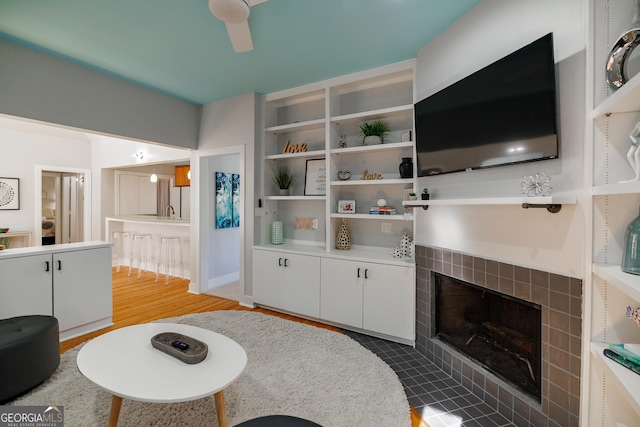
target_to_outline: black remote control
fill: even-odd
[[[181,350],[187,350],[189,347],[190,346],[186,343],[179,341],[173,341],[172,344],[172,346]]]

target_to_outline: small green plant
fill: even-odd
[[[422,192],[424,194],[429,194],[429,191],[427,187],[425,187]]]
[[[291,170],[288,166],[278,166],[274,173],[274,181],[280,189],[288,189],[292,186],[295,181],[295,176]]]
[[[385,137],[389,134],[390,130],[389,125],[385,122],[381,120],[375,120],[375,121],[363,123],[360,127],[360,132],[364,137],[371,136],[379,136],[383,144],[385,140]]]
[[[408,194],[410,195],[409,196],[415,197],[416,195],[416,193],[412,192]]]

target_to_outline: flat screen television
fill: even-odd
[[[426,176],[555,158],[558,156],[558,140],[556,118],[556,93],[553,37],[551,33],[495,62],[415,104],[416,143],[418,176]]]

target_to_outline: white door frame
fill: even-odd
[[[73,168],[58,166],[36,165],[34,175],[34,198],[35,196],[34,207],[35,212],[34,219],[34,246],[42,246],[42,176],[44,171],[66,173],[79,173],[84,175],[84,193],[83,232],[82,241],[91,241],[91,169]]]
[[[208,280],[203,273],[209,256],[208,239],[211,218],[202,212],[212,194],[207,194],[206,187],[201,185],[201,181],[208,178],[201,175],[207,172],[208,168],[203,166],[204,162],[213,157],[233,155],[239,155],[239,174],[246,181],[246,162],[244,145],[236,145],[204,150],[193,151],[191,159],[191,241],[191,281],[189,285],[189,292],[194,293],[206,292]],[[245,184],[241,186],[240,201],[240,210],[242,214],[240,224],[239,284],[241,296],[241,301],[245,293],[245,286],[246,246],[245,242],[247,222],[253,219],[253,212],[248,212],[246,208],[246,189],[249,187]]]

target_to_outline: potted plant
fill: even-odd
[[[278,166],[274,173],[274,181],[278,186],[280,190],[280,195],[286,196],[289,195],[290,189],[295,181],[295,176],[291,170],[288,166]]]
[[[384,143],[385,138],[389,133],[390,129],[388,124],[381,120],[375,120],[375,121],[363,123],[360,127],[360,131],[363,136],[363,145],[372,145]]]
[[[421,197],[422,200],[429,200],[429,191],[427,187],[425,187],[422,192]]]
[[[417,200],[417,198],[416,193],[412,192],[410,193],[409,194],[409,199],[412,200]]]

